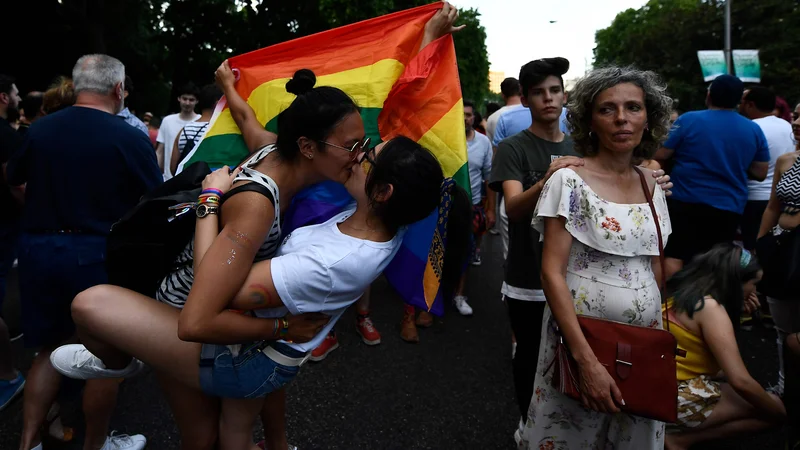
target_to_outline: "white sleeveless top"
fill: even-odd
[[[279,188],[275,182],[268,176],[258,171],[254,167],[276,148],[275,145],[268,145],[258,151],[242,165],[242,169],[233,181],[248,181],[258,183],[265,187],[272,193],[274,201],[275,217],[269,234],[256,253],[255,262],[273,258],[279,246],[281,234],[281,222]],[[164,278],[156,294],[156,300],[177,308],[183,308],[194,280],[193,265],[193,249],[194,239],[192,239],[183,251],[177,258],[175,264],[176,269]]]

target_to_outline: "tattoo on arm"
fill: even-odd
[[[234,302],[233,306],[237,309],[247,310],[279,307],[284,305],[274,294],[271,294],[269,289],[264,284],[251,284],[248,288],[244,296],[239,298],[242,299]]]

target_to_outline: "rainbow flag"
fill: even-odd
[[[422,41],[424,25],[442,3],[436,3],[387,15],[279,44],[232,58],[228,62],[240,73],[236,89],[254,110],[259,120],[268,130],[277,132],[276,117],[295,97],[285,91],[285,84],[297,69],[309,68],[317,75],[317,86],[328,85],[338,87],[351,96],[361,108],[366,134],[376,143],[400,134],[410,137],[433,152],[442,166],[445,176],[453,177],[459,185],[469,191],[469,180],[461,93],[452,36],[442,37],[415,54]],[[385,272],[389,281],[408,303],[438,314],[443,312],[438,280],[433,273],[429,256],[437,217],[435,211],[430,217],[411,226],[397,255]],[[223,99],[218,105],[207,133],[189,158],[187,164],[204,160],[212,167],[239,164],[248,154],[248,150]],[[327,220],[349,203],[350,197],[341,185],[326,181],[298,193],[284,217],[284,234],[298,227]]]

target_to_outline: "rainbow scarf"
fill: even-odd
[[[277,132],[277,115],[290,104],[295,96],[286,92],[285,85],[297,69],[309,68],[317,75],[317,86],[328,85],[338,87],[351,96],[361,108],[366,134],[375,144],[398,135],[405,135],[431,150],[441,164],[446,177],[452,177],[458,185],[469,191],[469,180],[461,93],[452,36],[446,36],[428,45],[419,54],[413,55],[422,42],[424,25],[442,3],[436,3],[387,15],[279,44],[232,58],[228,62],[240,73],[236,89],[254,110],[259,120],[270,131]],[[408,304],[440,314],[443,310],[440,289],[441,260],[443,240],[433,238],[443,234],[444,222],[438,220],[438,211],[434,211],[429,217],[409,227],[400,251],[384,272],[387,278]],[[247,148],[224,100],[218,104],[207,133],[186,162],[206,161],[211,167],[239,164],[248,154]],[[342,186],[329,181],[308,188],[296,195],[284,218],[284,234],[298,227],[322,222],[342,210],[352,199]]]

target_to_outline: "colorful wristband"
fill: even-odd
[[[282,326],[280,332],[280,338],[284,338],[288,335],[288,331],[289,325],[288,321],[285,317],[280,319],[282,322]]]
[[[201,191],[201,195],[206,194],[215,194],[221,197],[223,194],[224,193],[220,190],[215,188],[206,188],[208,189],[204,189]]]
[[[273,338],[277,338],[279,336],[281,329],[281,325],[279,319],[275,318],[277,319],[274,319],[274,323]]]

